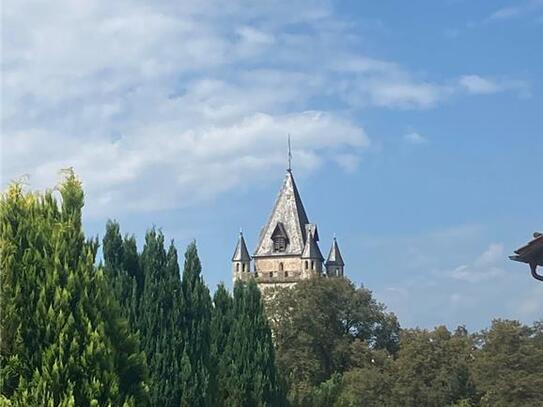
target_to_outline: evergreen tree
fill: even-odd
[[[106,231],[103,241],[103,246],[104,268],[116,297],[121,307],[121,312],[124,317],[128,319],[134,332],[137,331],[138,312],[137,311],[143,283],[143,276],[141,272],[135,239],[134,236],[122,238],[120,232],[120,227],[118,223],[110,220],[106,225]]]
[[[12,185],[0,200],[0,278],[2,288],[0,330],[2,334],[0,341],[0,383],[3,399],[9,399],[12,405],[85,406],[110,405],[121,406],[146,405],[145,359],[138,349],[138,339],[130,333],[126,320],[120,318],[119,307],[112,294],[102,270],[95,268],[94,263],[98,245],[96,241],[86,241],[81,226],[81,212],[84,200],[80,182],[70,170],[59,189],[62,200],[60,205],[50,191],[43,194],[25,194],[19,185]]]
[[[145,244],[141,257],[141,263],[144,281],[139,311],[139,325],[149,368],[151,405],[156,406],[179,406],[181,402],[181,380],[183,372],[180,365],[183,347],[183,341],[180,323],[182,308],[181,283],[176,249],[172,243],[166,253],[164,245],[164,238],[161,232],[152,229],[147,232]]]
[[[222,282],[218,287],[213,298],[213,305],[211,325],[211,333],[212,343],[211,348],[214,371],[212,378],[214,378],[214,382],[212,386],[216,390],[214,396],[216,406],[226,406],[226,401],[228,393],[227,381],[230,365],[230,361],[225,352],[234,318],[233,309],[233,299]]]
[[[182,281],[182,289],[183,305],[181,325],[184,338],[184,347],[181,362],[181,372],[182,376],[181,389],[182,396],[181,405],[198,407],[213,405],[213,393],[211,386],[214,380],[212,376],[213,372],[211,352],[211,316],[212,304],[209,291],[201,275],[201,265],[197,251],[196,245],[193,241],[188,247],[185,254],[185,260]]]
[[[226,383],[228,391],[226,405],[239,407],[262,406],[275,406],[283,403],[279,380],[275,363],[275,356],[271,332],[264,309],[260,292],[253,279],[248,284],[238,281],[234,288],[234,322],[229,334],[228,346],[225,351],[229,366],[229,372]]]

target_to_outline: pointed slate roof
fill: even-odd
[[[292,174],[292,171],[288,170],[281,189],[277,198],[275,204],[266,224],[262,229],[257,247],[253,257],[263,256],[282,255],[300,255],[304,249],[306,237],[306,230],[305,225],[309,223],[307,216]],[[273,242],[271,237],[279,222],[282,224],[288,238],[288,242],[286,251],[278,253],[273,253]]]
[[[240,233],[237,245],[232,258],[232,261],[246,262],[250,262],[251,258],[248,252],[247,248],[242,232],[240,232]]]
[[[334,237],[332,245],[327,259],[326,262],[327,266],[329,264],[341,266],[344,266],[344,262],[341,255],[337,242],[336,238]]]
[[[308,238],[301,256],[303,258],[313,259],[317,259],[322,262],[324,259],[317,243],[317,239],[310,227],[308,235]],[[310,225],[313,226],[315,225]]]

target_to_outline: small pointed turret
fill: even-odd
[[[326,272],[328,276],[333,277],[339,277],[344,275],[344,266],[345,264],[342,258],[337,241],[336,237],[334,236],[333,242],[327,259],[325,264],[326,268]]]
[[[302,259],[314,259],[318,260],[322,263],[324,259],[321,252],[317,242],[318,242],[318,234],[316,229],[316,225],[308,224],[306,227],[306,232],[307,236],[306,243],[304,249],[302,253]]]
[[[232,259],[232,261],[246,262],[250,262],[251,258],[248,251],[242,231],[240,231],[238,242],[234,253]]]
[[[243,273],[249,273],[250,271],[251,256],[249,254],[242,231],[240,231],[238,242],[235,249],[234,253],[232,257],[232,265],[233,277],[234,281],[238,279],[243,279]]]
[[[319,275],[322,273],[322,263],[324,259],[318,245],[318,235],[315,224],[306,224],[306,242],[301,256],[303,267],[303,274],[307,278],[316,273]]]

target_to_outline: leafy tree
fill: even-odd
[[[58,189],[62,198],[60,204],[51,192],[30,194],[24,193],[20,185],[12,185],[0,200],[0,278],[2,286],[0,328],[2,335],[0,342],[0,384],[3,400],[9,399],[12,405],[25,406],[33,405],[78,406],[113,405],[123,406],[146,405],[145,361],[136,337],[130,333],[127,321],[120,317],[119,307],[112,294],[103,270],[95,268],[94,264],[98,243],[85,240],[81,224],[81,212],[84,200],[81,184],[72,171],[68,171],[65,180]]]
[[[234,321],[229,335],[227,348],[225,354],[229,369],[226,379],[226,387],[228,391],[225,405],[236,407],[263,406],[276,406],[284,403],[275,362],[275,356],[271,331],[269,327],[259,289],[253,279],[249,283],[236,282],[234,289]]]
[[[543,399],[543,349],[541,324],[537,323],[530,327],[521,324],[517,321],[501,320],[494,320],[490,329],[482,332],[477,338],[477,342],[480,349],[476,354],[473,369],[475,373],[477,387],[481,392],[480,404],[482,407],[491,406],[499,407],[506,406],[540,406]]]
[[[395,316],[385,312],[384,306],[375,301],[368,290],[356,287],[346,279],[335,279],[316,278],[299,282],[295,287],[287,290],[279,289],[271,294],[267,305],[274,335],[280,369],[286,379],[289,390],[289,399],[295,404],[307,405],[306,397],[312,393],[314,387],[331,378],[334,373],[342,373],[360,365],[360,358],[371,359],[369,350],[385,349],[393,353],[397,351],[399,342],[399,326]]]
[[[464,399],[472,399],[475,394],[475,388],[468,364],[471,357],[471,339],[466,335],[462,334],[452,335],[443,325],[430,332],[418,329],[402,331],[401,340],[401,348],[394,363],[393,405],[410,407],[421,406],[446,406]]]
[[[212,303],[210,293],[201,276],[201,264],[199,259],[195,242],[188,246],[185,255],[185,261],[181,286],[183,305],[181,324],[184,340],[184,346],[181,361],[181,389],[182,397],[181,406],[207,406],[213,404],[213,389],[211,389],[212,377],[213,372],[211,352],[211,317]]]
[[[389,370],[372,366],[362,368],[356,368],[344,373],[342,378],[341,389],[333,405],[339,407],[372,406],[394,406],[391,402],[391,395],[392,377]]]

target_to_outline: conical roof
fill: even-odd
[[[332,245],[327,259],[326,262],[327,266],[329,264],[341,266],[344,266],[344,262],[341,255],[337,242],[336,238],[334,237]]]
[[[258,244],[254,254],[255,257],[261,256],[282,255],[300,255],[304,249],[306,238],[306,232],[305,225],[309,223],[305,210],[293,177],[292,171],[288,170],[284,180],[283,184],[267,222],[261,232]],[[280,222],[287,235],[288,243],[285,251],[278,253],[274,253],[273,248],[272,234]]]
[[[317,240],[313,234],[313,233],[310,229],[308,236],[304,249],[302,253],[302,258],[313,259],[317,259],[322,262],[324,259],[317,243]]]
[[[237,245],[232,258],[232,261],[246,262],[250,262],[251,258],[248,252],[247,248],[242,232],[240,232],[240,233]]]

